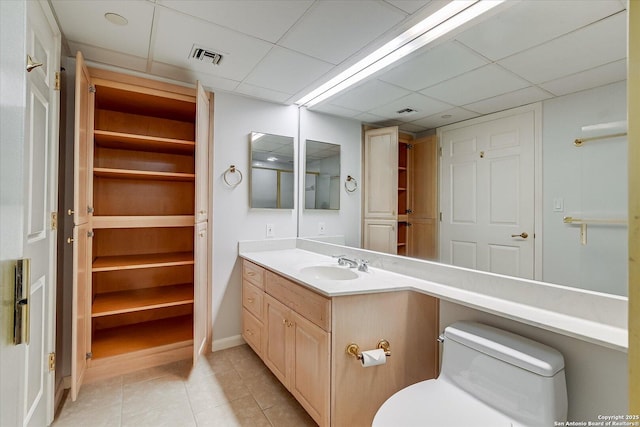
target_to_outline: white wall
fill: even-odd
[[[510,331],[553,347],[560,351],[564,356],[569,408],[568,419],[575,421],[598,421],[598,415],[628,414],[628,403],[627,354],[583,341],[565,336],[449,302],[440,301],[440,327],[442,332],[447,325],[460,320],[473,320]]]
[[[563,225],[562,216],[626,218],[627,214],[627,137],[588,142],[579,148],[573,146],[575,138],[583,136],[582,126],[626,120],[626,82],[622,82],[553,99],[543,102],[543,261],[543,281],[556,283],[621,295],[627,295],[627,226],[588,226],[587,245],[581,245],[579,237],[579,226]],[[564,203],[564,212],[553,212],[554,199],[562,199]]]
[[[299,237],[311,237],[318,236],[318,228],[320,221],[325,224],[325,235],[343,235],[347,246],[361,247],[361,186],[353,193],[347,193],[343,185],[347,175],[352,175],[360,185],[361,181],[362,146],[361,123],[358,121],[339,118],[300,108],[300,140],[303,144],[307,139],[341,145],[340,174],[341,178],[340,187],[340,210],[301,210],[299,220]],[[304,181],[302,181],[300,198],[304,196]],[[300,164],[304,162],[303,157]],[[301,156],[305,155],[302,151]]]
[[[214,145],[212,177],[213,183],[213,215],[211,228],[213,232],[212,267],[213,287],[213,340],[217,341],[238,336],[241,332],[241,263],[237,257],[237,245],[239,240],[252,240],[266,238],[266,224],[274,224],[275,237],[295,237],[297,233],[297,211],[293,209],[250,209],[249,204],[250,174],[250,135],[251,131],[281,135],[294,138],[294,157],[297,152],[298,118],[297,107],[280,105],[229,94],[216,92],[214,106]],[[224,183],[222,176],[232,163],[240,170],[244,177],[242,183],[232,189]]]

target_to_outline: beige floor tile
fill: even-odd
[[[137,408],[133,413],[127,413],[123,411],[121,427],[195,427],[196,423],[188,401],[185,399],[179,400],[164,405],[145,408]]]
[[[184,382],[181,377],[173,375],[168,375],[147,381],[124,385],[123,392],[123,402],[122,406],[123,422],[130,417],[136,414],[145,412],[151,409],[172,407],[175,403],[190,408]]]
[[[269,370],[264,363],[255,353],[251,352],[251,354],[244,357],[239,358],[230,360],[234,368],[243,379],[249,378],[269,372]]]
[[[122,376],[116,377],[83,385],[81,388],[76,401],[72,402],[69,394],[63,408],[63,411],[70,412],[76,412],[89,411],[98,406],[104,406],[108,407],[116,405],[121,405],[123,397],[123,380]]]
[[[98,404],[80,409],[72,405],[68,405],[69,401],[65,405],[59,416],[53,423],[53,427],[85,427],[89,426],[96,427],[119,427],[121,424],[121,409],[122,407],[120,403],[113,405],[102,405]]]
[[[238,346],[216,352],[216,353],[220,353],[225,355],[228,359],[232,361],[248,357],[255,357],[255,352],[246,344]]]
[[[192,408],[194,414],[225,404],[246,396],[250,396],[250,392],[236,371],[230,371],[217,374],[211,376],[190,378],[186,384],[187,392]]]
[[[295,406],[290,404],[280,404],[264,410],[264,413],[271,423],[273,427],[305,427],[303,426],[313,427],[318,426],[302,407],[297,404]]]
[[[169,375],[172,375],[186,378],[191,370],[192,364],[191,358],[168,364],[149,368],[123,375],[123,381],[124,385],[147,381]]]
[[[247,396],[219,406],[196,414],[197,427],[271,427],[271,424],[255,401],[251,396]]]
[[[276,405],[285,404],[297,404],[293,397],[273,374],[269,371],[259,375],[243,380],[249,390],[261,409],[269,408]]]

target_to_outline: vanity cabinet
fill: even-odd
[[[75,400],[83,380],[102,378],[186,358],[196,359],[205,348],[210,336],[207,208],[208,202],[208,146],[210,142],[210,96],[199,86],[193,89],[86,67],[80,52],[77,57],[74,202],[74,280],[72,395]]]
[[[370,426],[377,409],[395,392],[411,384],[437,376],[438,361],[438,299],[421,294],[405,291],[328,298],[244,259],[243,264],[243,337],[274,374],[286,387],[320,426]],[[356,342],[363,350],[374,349],[381,337],[391,342],[391,356],[384,365],[364,369],[358,360],[346,354],[346,346]],[[256,303],[262,299],[262,310]]]
[[[426,259],[437,259],[437,172],[437,141],[435,135],[416,139],[407,134],[399,133],[397,127],[382,128],[365,130],[364,142],[364,202],[363,247],[371,250]]]

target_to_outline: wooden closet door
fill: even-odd
[[[74,145],[74,209],[73,213],[75,225],[87,223],[89,219],[89,208],[92,203],[92,188],[91,184],[92,174],[93,140],[94,94],[91,89],[92,85],[90,76],[81,52],[78,52],[76,56],[75,110]]]
[[[437,260],[438,256],[437,252],[438,204],[438,147],[436,135],[419,138],[413,142],[413,148],[410,152],[410,169],[409,192],[410,198],[409,207],[412,211],[407,217],[411,226],[409,230],[409,247],[408,256],[422,259]]]
[[[208,220],[208,210],[209,176],[208,171],[210,134],[211,127],[210,104],[210,100],[207,93],[198,81],[197,87],[196,126],[195,170],[195,222],[198,223]]]
[[[193,340],[193,359],[194,365],[199,357],[205,350],[207,342],[208,318],[208,278],[207,223],[203,222],[195,225],[194,250],[194,299],[193,320],[194,324],[193,329],[194,333]]]
[[[365,131],[364,152],[365,169],[364,190],[364,219],[396,219],[398,194],[397,192],[398,182],[398,126]]]

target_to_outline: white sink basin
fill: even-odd
[[[300,274],[304,277],[311,279],[324,280],[351,280],[358,277],[357,273],[345,267],[333,266],[308,266],[310,267],[305,267],[300,270]]]

